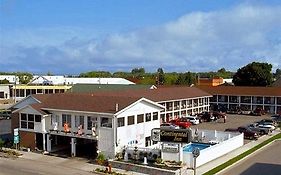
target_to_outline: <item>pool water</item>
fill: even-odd
[[[196,143],[193,143],[189,144],[183,147],[183,151],[186,152],[191,152],[196,148],[200,148],[198,149],[202,150],[211,146],[210,144],[206,144]]]

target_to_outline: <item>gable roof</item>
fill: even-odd
[[[240,95],[251,96],[249,95],[256,96],[281,96],[281,87],[254,87],[236,86],[218,86],[214,87],[208,86],[196,86],[199,88],[213,95],[218,95],[216,94],[225,95]]]

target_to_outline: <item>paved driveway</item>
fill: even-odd
[[[205,129],[210,130],[214,130],[223,131],[227,128],[237,128],[237,127],[246,125],[266,118],[271,118],[270,115],[257,116],[243,115],[227,114],[227,116],[226,123],[224,123],[223,119],[220,119],[214,122],[207,122],[201,123],[198,125],[193,125],[191,128]]]
[[[280,154],[281,146],[281,140],[279,140],[274,142],[270,145],[261,150],[247,158],[230,168],[219,174],[224,175],[239,175],[237,174],[244,175],[276,175],[281,173],[281,158]]]

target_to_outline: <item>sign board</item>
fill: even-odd
[[[200,149],[196,147],[196,148],[192,150],[193,157],[195,158],[199,156],[200,154]]]
[[[161,141],[160,140],[160,130],[161,132],[160,128],[154,128],[153,130],[152,128],[151,135],[151,140],[157,142]]]
[[[15,135],[17,136],[14,136],[14,144],[18,144],[19,142],[19,135]]]
[[[192,134],[190,129],[164,129],[154,128],[156,129],[152,129],[152,137],[151,137],[153,141],[169,142],[180,143],[187,143],[191,142],[191,134]]]
[[[20,129],[16,128],[14,130],[14,136],[18,136],[19,134],[19,130]]]
[[[162,146],[162,151],[165,152],[178,153],[179,151],[179,145],[178,144],[170,143],[164,143]]]

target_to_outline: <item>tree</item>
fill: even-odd
[[[162,68],[158,68],[157,71],[157,75],[156,84],[159,85],[163,85],[165,81],[165,76],[164,72]]]
[[[145,69],[143,68],[134,68],[134,70],[133,68],[131,72],[133,76],[133,77],[140,78],[142,78],[145,74]]]
[[[179,74],[179,76],[176,82],[177,85],[190,85],[194,83],[195,82],[195,78],[193,74],[190,72],[186,72],[188,73]]]
[[[277,79],[281,77],[281,69],[277,68],[279,69],[276,69],[276,71],[274,75],[274,78]]]
[[[9,80],[5,79],[4,80],[0,80],[0,84],[9,84]]]
[[[271,72],[272,66],[271,64],[265,63],[253,62],[243,67],[238,69],[238,71],[234,74],[233,79],[233,83],[237,86],[267,86],[271,84],[273,77]]]

